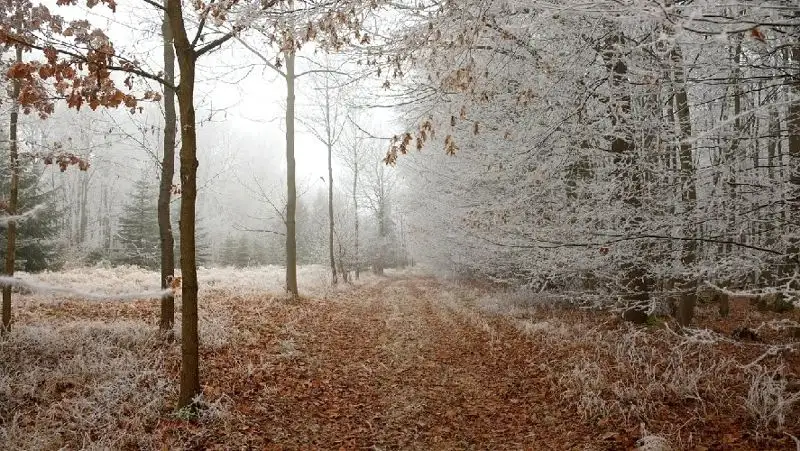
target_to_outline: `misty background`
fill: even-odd
[[[24,236],[17,256],[19,268],[34,271],[84,265],[133,264],[149,268],[158,268],[158,232],[156,206],[164,127],[163,104],[144,101],[136,114],[124,109],[73,110],[59,104],[54,114],[43,121],[34,115],[21,116],[20,133],[23,154],[72,153],[91,162],[87,171],[61,171],[57,165],[43,165],[40,157],[24,166],[29,199],[48,203],[46,219],[34,223],[41,229]],[[286,202],[285,125],[286,82],[237,41],[201,61],[196,91],[198,127],[198,261],[204,266],[285,265],[283,217]],[[298,264],[327,263],[327,148],[318,138],[322,99],[321,79],[331,77],[329,91],[338,117],[334,125],[341,136],[334,148],[334,190],[338,247],[352,247],[353,235],[343,232],[353,221],[353,194],[362,200],[359,210],[364,255],[375,255],[379,246],[402,249],[390,258],[405,262],[412,259],[400,208],[385,206],[391,236],[378,241],[377,202],[394,202],[387,197],[377,200],[375,193],[400,193],[399,180],[393,169],[382,167],[391,130],[399,128],[391,108],[375,108],[377,95],[364,95],[364,89],[378,91],[357,72],[342,76],[346,60],[309,47],[298,53],[297,72],[311,71],[296,80],[296,150],[298,203],[297,218]],[[140,14],[128,4],[120,4],[115,14],[99,8],[74,7],[65,16],[88,17],[97,25],[104,26],[121,54],[130,56],[155,73],[159,71],[162,47],[160,22],[154,22],[152,14]],[[352,146],[358,146],[361,184],[353,190]],[[160,90],[159,86],[137,78],[138,88]],[[172,200],[173,219],[177,217],[180,199],[177,191]],[[173,227],[177,238],[177,218]]]

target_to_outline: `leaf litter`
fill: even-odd
[[[749,344],[723,338],[744,313],[742,309],[728,322],[699,315],[720,338],[711,342],[690,341],[666,327],[633,328],[609,314],[567,308],[539,306],[513,314],[482,307],[486,296],[503,297],[486,289],[468,288],[417,276],[394,276],[292,302],[255,292],[230,293],[221,288],[207,291],[200,301],[206,331],[201,330],[201,377],[207,410],[194,420],[177,419],[173,410],[179,373],[179,344],[159,344],[137,332],[136,340],[103,340],[110,354],[127,347],[131,361],[146,365],[150,387],[136,386],[147,394],[128,393],[129,400],[106,400],[84,373],[58,379],[45,395],[19,402],[25,383],[17,374],[0,374],[0,381],[10,381],[0,394],[17,400],[14,413],[3,416],[1,445],[8,450],[39,442],[42,449],[106,447],[184,449],[681,449],[794,449],[800,418],[799,403],[792,402],[800,362],[795,341],[786,350],[757,360],[761,373],[741,369],[760,358],[769,343]],[[102,303],[72,300],[54,304],[30,302],[17,311],[18,329],[52,327],[69,328],[81,324],[125,324],[118,334],[130,334],[134,327],[156,330],[157,306],[154,302]],[[49,420],[37,413],[89,402],[110,402],[118,411],[105,412],[107,432],[59,415]],[[767,374],[781,383],[763,385],[773,391],[758,398],[765,412],[748,411],[746,400],[755,380],[763,382]],[[776,404],[783,406],[781,427],[769,421]],[[124,421],[126,412],[139,412],[142,421]],[[15,367],[45,365],[41,360],[28,359]],[[19,440],[23,433],[42,438],[38,442]],[[99,336],[96,330],[76,338],[88,340]],[[1,368],[9,372],[15,363],[6,362]]]

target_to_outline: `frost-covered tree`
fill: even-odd
[[[615,292],[629,301],[647,304],[660,291],[690,292],[704,279],[727,284],[782,284],[797,268],[797,229],[790,219],[795,204],[795,140],[797,94],[795,86],[800,63],[795,53],[800,7],[775,3],[733,5],[721,2],[646,4],[561,2],[556,9],[550,1],[416,2],[407,18],[416,25],[399,33],[394,45],[395,72],[407,72],[401,85],[387,76],[387,86],[396,93],[415,93],[402,107],[410,133],[397,136],[386,161],[394,163],[399,154],[427,148],[397,163],[412,187],[422,194],[405,199],[416,238],[430,260],[461,273],[484,276],[505,283],[591,292]],[[445,150],[431,155],[427,147]]]
[[[395,225],[393,218],[393,199],[392,195],[395,187],[394,171],[388,167],[379,159],[372,159],[372,164],[368,166],[363,178],[365,203],[371,213],[373,222],[368,238],[367,245],[373,272],[377,274],[383,274],[385,268],[394,266],[392,255],[396,244]]]
[[[299,121],[325,146],[327,153],[328,217],[328,256],[332,281],[335,286],[338,282],[335,247],[335,230],[336,230],[334,209],[334,170],[333,165],[334,149],[338,147],[347,122],[346,91],[344,87],[345,81],[343,74],[327,54],[314,81],[314,92],[311,96],[312,102],[317,104],[315,108],[310,108],[310,113],[307,118],[303,118]]]
[[[349,180],[347,184],[349,198],[347,202],[339,202],[347,210],[347,214],[339,218],[337,222],[340,226],[337,235],[337,245],[339,257],[339,262],[341,266],[340,272],[347,274],[352,270],[357,281],[360,276],[360,271],[364,260],[361,251],[361,237],[360,230],[362,222],[360,218],[361,208],[360,198],[362,198],[363,187],[360,183],[366,165],[370,163],[366,155],[368,151],[367,140],[360,133],[351,118],[351,122],[339,152],[338,158],[347,169]],[[343,208],[337,208],[336,212],[341,212]]]

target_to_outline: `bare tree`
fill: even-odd
[[[170,214],[170,202],[173,188],[172,184],[174,173],[176,137],[177,131],[176,127],[177,117],[175,107],[175,93],[171,86],[163,85],[164,116],[163,153],[162,158],[157,211],[160,237],[161,271],[161,289],[168,289],[170,281],[174,278],[175,260],[174,262],[174,239]],[[164,73],[164,79],[170,85],[174,84],[175,74],[175,53],[169,19],[165,11],[162,26]],[[174,322],[174,295],[170,293],[162,296],[159,327],[162,333],[171,334]]]
[[[317,111],[309,117],[300,119],[307,129],[325,146],[327,151],[328,189],[328,250],[333,285],[338,283],[334,248],[335,223],[334,208],[333,154],[345,128],[346,115],[344,114],[345,96],[344,87],[334,77],[344,74],[332,66],[330,57],[326,56],[316,80],[314,90],[322,97],[311,100],[318,102],[316,106]]]
[[[365,139],[360,136],[360,131],[349,115],[348,117],[352,126],[340,153],[340,159],[352,174],[351,197],[353,212],[354,240],[353,238],[353,260],[351,263],[354,269],[354,276],[357,281],[360,276],[361,261],[360,252],[360,220],[359,216],[360,176],[365,164]]]
[[[297,203],[296,180],[295,147],[295,60],[295,50],[293,42],[285,53],[286,65],[286,71],[285,75],[287,88],[286,125],[286,150],[287,172],[287,200],[286,223],[286,291],[294,296],[298,296],[297,271],[296,215]],[[289,1],[289,8],[293,5],[293,1]]]
[[[366,175],[364,195],[367,201],[367,205],[374,215],[377,232],[377,239],[373,249],[372,264],[372,269],[375,274],[382,275],[387,264],[391,223],[391,196],[396,183],[396,175],[391,168],[387,168],[383,161],[380,157],[373,158],[372,170]]]

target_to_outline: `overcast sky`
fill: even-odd
[[[216,131],[224,127],[230,145],[237,146],[247,165],[255,153],[268,152],[265,161],[285,167],[285,158],[274,158],[275,153],[285,155],[285,111],[286,85],[284,79],[266,66],[248,50],[234,41],[230,41],[219,51],[202,57],[199,62],[198,83],[196,90],[197,116],[201,128],[208,126],[208,120],[216,123],[212,126]],[[157,73],[163,65],[160,30],[160,19],[152,8],[137,0],[119,1],[115,14],[100,5],[89,11],[84,7],[51,7],[64,17],[89,18],[95,25],[107,29],[118,51],[128,56],[134,56],[145,66]],[[298,122],[296,128],[296,152],[298,179],[327,177],[326,148]],[[383,108],[367,112],[363,126],[376,135],[394,135],[391,112]],[[307,107],[311,79],[300,78],[296,85],[299,117],[303,115],[303,103]],[[298,73],[309,64],[298,58]],[[302,55],[316,59],[321,58],[305,50]],[[199,144],[202,152],[208,143],[201,140]],[[274,51],[265,50],[270,59],[275,57]],[[258,42],[249,44],[256,47]]]

